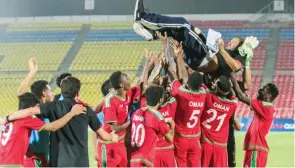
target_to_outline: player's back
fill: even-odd
[[[116,94],[115,93],[111,93],[107,95],[105,99],[105,103],[103,109],[103,111],[105,119],[105,124],[114,122],[118,124],[119,125],[120,125],[127,121],[126,120],[128,116],[128,101],[127,101],[124,99],[123,99]],[[126,131],[127,130],[123,130],[118,133],[118,134],[120,137],[125,135]]]
[[[0,165],[21,165],[23,164],[24,156],[28,148],[29,142],[29,135],[31,131],[31,129],[26,126],[32,117],[26,117],[26,118],[7,123],[4,126],[0,131]]]
[[[217,145],[226,146],[227,144],[229,129],[229,121],[231,117],[234,113],[237,107],[238,100],[232,96],[231,100],[224,97],[220,97],[214,94],[209,93],[207,97],[206,102],[206,107],[203,114],[201,119],[202,125],[202,139],[206,142],[212,143]]]
[[[178,82],[177,80],[173,82],[172,87],[172,95],[176,98],[177,102],[177,106],[175,116],[175,128],[176,134],[180,134],[183,136],[190,135],[190,136],[194,135],[197,136],[199,135],[201,130],[200,125],[200,121],[199,121],[205,107],[206,96],[207,96],[206,90],[203,86],[197,91],[192,91],[187,89],[180,85],[179,80]]]
[[[131,162],[141,162],[146,164],[147,165],[152,165],[154,158],[155,149],[157,141],[158,135],[161,134],[163,135],[169,132],[169,128],[167,124],[166,124],[162,115],[157,111],[147,106],[147,110],[140,109],[135,112],[132,116],[131,121],[132,126],[131,127],[131,133],[132,137],[131,141],[132,151],[132,156]]]

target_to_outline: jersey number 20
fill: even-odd
[[[136,126],[133,122],[132,127],[132,139],[131,144],[134,148],[134,146],[139,147],[141,147],[144,141],[145,137],[145,129],[143,124],[140,124]]]
[[[0,131],[0,140],[2,145],[5,146],[7,143],[9,139],[13,129],[13,125],[11,122],[9,123],[5,126],[4,126],[3,131],[1,127]]]

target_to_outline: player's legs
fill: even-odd
[[[189,142],[188,139],[184,138],[183,138],[176,136],[174,139],[174,145],[175,149],[174,147],[175,158],[178,166],[181,167],[187,167],[187,154],[189,146]]]
[[[257,167],[266,167],[268,155],[268,152],[264,151],[257,151],[257,165],[256,163]]]
[[[204,167],[211,167],[213,160],[212,156],[213,157],[214,148],[213,150],[214,147],[210,144],[204,142],[204,143],[201,144],[202,148],[201,162],[201,166]]]
[[[213,154],[213,161],[211,165],[209,166],[218,167],[228,167],[227,149],[225,146],[220,146],[214,145]]]
[[[156,150],[155,152],[154,167],[176,167],[177,164],[176,163],[174,152],[173,148],[168,150]]]
[[[231,167],[236,167],[235,154],[235,144],[229,141],[227,146],[228,160],[228,166]]]
[[[120,167],[126,167],[128,163],[127,157],[127,153],[126,148],[124,143],[119,143],[119,144],[116,148],[117,153],[116,155],[120,161],[118,165]]]
[[[244,162],[243,167],[266,167],[267,161],[268,153],[264,151],[260,151],[252,150],[254,151],[248,150],[245,151]]]
[[[35,157],[31,157],[29,158],[25,158],[23,163],[23,167],[42,167],[42,164],[39,158]]]
[[[126,150],[124,145],[123,143],[124,149],[123,151],[122,146],[119,144],[115,143],[113,144],[100,144],[98,148],[98,151],[100,151],[100,153],[98,153],[98,167],[118,167],[116,166],[126,167],[127,165],[127,157]],[[125,154],[124,151],[124,150],[125,150]]]
[[[258,151],[252,150],[246,150],[245,153],[243,167],[258,167],[257,165],[257,161]]]
[[[187,166],[190,167],[200,167],[201,165],[201,157],[202,151],[199,139],[190,139],[189,142],[189,147],[187,155]]]

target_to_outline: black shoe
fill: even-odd
[[[134,12],[134,21],[139,21],[141,19],[141,15],[145,12],[143,1],[144,0],[136,0],[136,2]]]

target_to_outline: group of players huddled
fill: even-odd
[[[0,119],[0,167],[7,166],[32,167],[89,167],[88,142],[88,126],[94,131],[93,138],[95,149],[95,157],[98,167],[223,167],[234,166],[234,160],[228,161],[228,152],[229,132],[230,128],[240,129],[239,121],[234,117],[237,106],[238,100],[250,106],[254,113],[253,120],[245,136],[244,145],[245,154],[243,167],[265,167],[269,150],[266,139],[273,120],[274,108],[272,103],[279,93],[278,89],[275,84],[269,83],[258,90],[258,95],[256,99],[249,98],[245,93],[251,80],[249,65],[258,42],[255,37],[248,37],[244,40],[240,38],[234,38],[225,50],[223,40],[218,39],[215,46],[208,46],[205,36],[196,28],[188,24],[184,18],[175,18],[148,13],[144,8],[142,0],[137,0],[134,13],[134,28],[137,33],[148,40],[160,39],[164,45],[163,52],[151,52],[146,50],[145,56],[146,62],[142,73],[136,85],[132,87],[131,82],[126,74],[120,71],[115,72],[102,84],[101,91],[104,96],[94,108],[79,98],[81,85],[80,80],[68,73],[61,74],[57,79],[57,85],[61,90],[61,94],[54,96],[47,81],[42,80],[36,81],[31,85],[31,92],[26,92],[30,82],[38,69],[36,58],[29,59],[30,72],[20,85],[17,94],[19,102],[19,111],[10,114]],[[237,82],[234,73],[243,69],[243,82]],[[169,56],[169,43],[173,48],[174,56]]]

